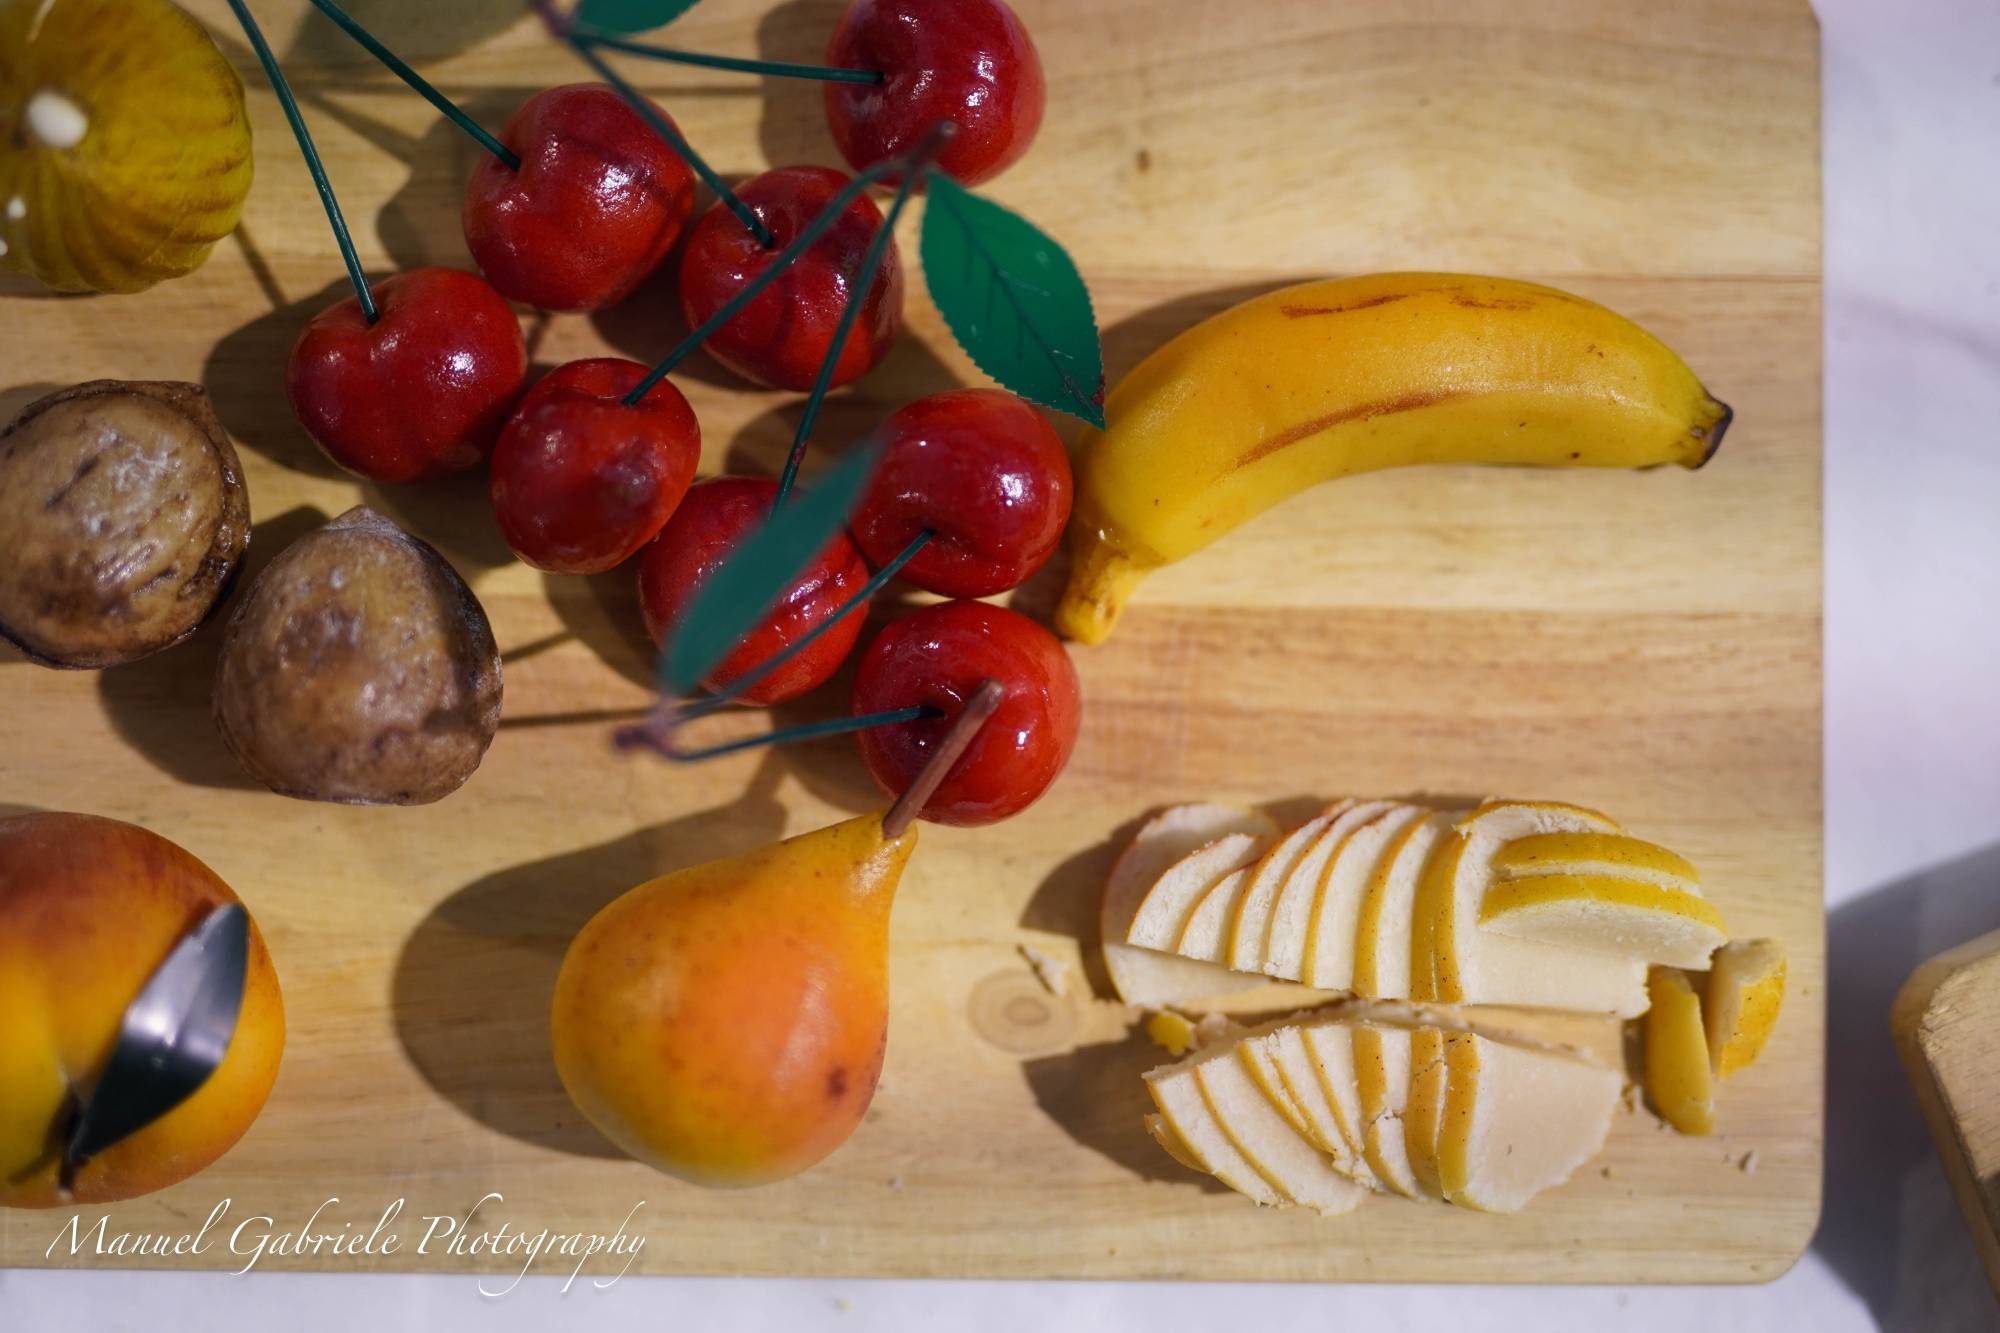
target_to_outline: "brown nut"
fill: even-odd
[[[357,507],[292,543],[256,578],[227,623],[215,684],[212,711],[224,741],[250,774],[281,795],[356,804],[422,804],[440,799],[460,787],[477,768],[497,729],[502,699],[501,661],[487,617],[468,586],[436,550],[367,507]]]
[[[35,661],[57,667],[96,668],[128,662],[168,647],[191,634],[217,604],[236,572],[250,536],[248,500],[238,457],[199,384],[97,380],[51,394],[30,403],[0,435],[0,631]]]

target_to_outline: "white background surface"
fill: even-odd
[[[481,1297],[473,1277],[0,1272],[0,1333],[248,1328],[409,1330],[682,1329],[1176,1329],[1595,1330],[1730,1333],[1792,1328],[1942,1333],[2000,1328],[2000,1309],[1986,1288],[1886,1035],[1888,1002],[1921,958],[2000,924],[2000,0],[1818,0],[1825,38],[1827,890],[1830,910],[1829,1170],[1825,1221],[1810,1253],[1785,1277],[1763,1288],[1595,1289],[626,1279],[606,1291],[531,1280],[500,1300]]]

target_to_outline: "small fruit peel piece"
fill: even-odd
[[[1700,969],[1707,967],[1711,953],[1728,941],[1726,923],[1712,903],[1691,893],[1634,880],[1594,875],[1542,875],[1493,884],[1485,893],[1480,910],[1480,926],[1500,934],[1541,943],[1636,958],[1653,964]]]
[[[1701,999],[1685,972],[1672,968],[1654,967],[1648,975],[1649,1008],[1644,1020],[1643,1037],[1644,1088],[1648,1103],[1672,1128],[1685,1135],[1704,1136],[1713,1133],[1713,1086],[1708,1043],[1703,1021]]]
[[[1772,939],[1754,939],[1727,943],[1714,954],[1707,990],[1705,1013],[1707,1043],[1712,1070],[1717,1077],[1726,1077],[1756,1061],[1776,1024],[1785,991],[1787,961],[1783,949]]]
[[[1174,1057],[1179,1058],[1187,1054],[1197,1043],[1196,1024],[1178,1012],[1162,1010],[1148,1013],[1144,1027],[1148,1039]]]

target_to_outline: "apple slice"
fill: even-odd
[[[1642,1039],[1645,1094],[1657,1113],[1676,1130],[1685,1135],[1702,1136],[1713,1133],[1713,1087],[1711,1063],[1699,996],[1683,971],[1658,966],[1651,971],[1648,981],[1651,1004],[1644,1021]]]
[[[1282,1195],[1330,1217],[1354,1210],[1370,1191],[1335,1170],[1331,1162],[1304,1136],[1294,1129],[1260,1092],[1243,1063],[1226,1050],[1192,1063],[1191,1070],[1217,1122],[1241,1155]]]
[[[1438,1169],[1446,1197],[1459,1206],[1490,1212],[1515,1212],[1538,1194],[1561,1183],[1602,1148],[1624,1083],[1621,1074],[1575,1054],[1467,1031],[1444,1032],[1449,1089],[1438,1138]]]
[[[1757,939],[1726,943],[1713,957],[1703,1010],[1713,1071],[1719,1077],[1728,1075],[1752,1063],[1761,1052],[1777,1020],[1785,989],[1786,957],[1774,940]]]
[[[1365,1121],[1360,1100],[1351,1029],[1345,1020],[1303,1023],[1296,1030],[1331,1109],[1341,1138],[1346,1142],[1355,1177],[1379,1192],[1388,1188],[1376,1175],[1365,1157]]]
[[[1354,988],[1354,967],[1363,900],[1390,847],[1405,828],[1428,813],[1422,806],[1394,804],[1349,833],[1321,876],[1319,889],[1300,932],[1288,937],[1287,944],[1295,944],[1296,954],[1287,952],[1281,960],[1287,964],[1298,963],[1298,974],[1315,988],[1346,991]]]
[[[1373,1185],[1373,1179],[1343,1129],[1319,1077],[1299,1026],[1289,1025],[1273,1031],[1246,1037],[1238,1047],[1255,1081],[1282,1114],[1327,1157],[1336,1170],[1365,1185]]]
[[[1268,840],[1257,834],[1239,832],[1226,834],[1176,860],[1152,883],[1141,900],[1124,939],[1128,945],[1172,953],[1188,919],[1203,893],[1226,874],[1250,864],[1261,854]]]
[[[1559,832],[1524,836],[1502,846],[1492,859],[1496,877],[1502,880],[1542,875],[1600,875],[1636,880],[1700,895],[1700,881],[1695,866],[1667,848],[1625,835],[1601,832]]]
[[[1521,837],[1550,832],[1622,832],[1609,817],[1577,806],[1497,800],[1486,802],[1457,825],[1465,842],[1458,855],[1450,894],[1441,895],[1433,927],[1432,950],[1437,970],[1436,999],[1445,1003],[1500,1004],[1635,1016],[1646,1009],[1645,964],[1640,960],[1511,937],[1479,926],[1480,910],[1493,877],[1492,860],[1502,846]]]
[[[1369,1021],[1351,1024],[1354,1066],[1363,1128],[1363,1156],[1377,1177],[1393,1191],[1411,1198],[1440,1197],[1425,1194],[1410,1161],[1403,1122],[1411,1084],[1412,1031],[1407,1025]]]
[[[1227,918],[1225,962],[1240,971],[1261,972],[1284,979],[1297,980],[1297,972],[1277,972],[1265,966],[1266,949],[1286,886],[1315,844],[1332,829],[1351,827],[1361,816],[1355,813],[1367,807],[1352,800],[1341,800],[1281,839],[1254,869],[1252,879]]]
[[[1347,802],[1329,812],[1334,816],[1319,827],[1310,844],[1280,881],[1265,881],[1262,901],[1246,899],[1230,924],[1230,964],[1242,970],[1261,970],[1272,976],[1296,981],[1301,978],[1305,935],[1309,927],[1311,908],[1326,872],[1349,835],[1393,807],[1393,802]]]
[[[1264,980],[1258,973],[1229,970],[1227,940],[1228,924],[1235,909],[1249,889],[1255,873],[1254,864],[1225,874],[1208,888],[1190,914],[1174,946],[1176,954],[1228,970],[1230,975],[1249,978],[1253,985]]]
[[[1182,1064],[1149,1071],[1144,1078],[1164,1125],[1187,1156],[1167,1150],[1178,1159],[1210,1174],[1230,1188],[1261,1204],[1280,1204],[1286,1201],[1240,1152],[1218,1122],[1189,1066]]]
[[[1106,969],[1114,989],[1126,1003],[1156,1007],[1188,1003],[1256,987],[1262,979],[1125,944],[1132,921],[1148,890],[1174,863],[1218,838],[1234,833],[1273,838],[1278,829],[1264,814],[1205,802],[1172,806],[1147,820],[1111,867],[1100,906],[1100,937]]]
[[[1411,973],[1412,933],[1418,887],[1425,869],[1445,838],[1452,836],[1453,816],[1443,812],[1420,812],[1418,817],[1404,822],[1384,850],[1364,893],[1357,922],[1352,988],[1362,997],[1377,999],[1416,999]]]
[[[1487,889],[1479,909],[1482,928],[1508,937],[1676,967],[1706,970],[1711,954],[1729,939],[1722,915],[1708,900],[1685,891],[1636,880],[1598,875],[1549,874],[1496,883]]]
[[[1161,1113],[1153,1113],[1143,1117],[1143,1124],[1148,1134],[1175,1160],[1183,1166],[1203,1174],[1209,1174],[1193,1152],[1166,1123]]]

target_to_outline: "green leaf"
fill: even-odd
[[[580,0],[573,16],[575,22],[602,33],[617,35],[637,33],[666,25],[693,7],[697,0]]]
[[[1072,260],[1055,241],[1019,215],[973,194],[938,171],[927,175],[927,205],[921,233],[922,264],[930,295],[959,343],[979,368],[1006,388],[1037,403],[1103,427],[1103,362],[1090,296]]]
[[[780,509],[746,537],[698,589],[665,649],[661,674],[672,691],[689,692],[725,657],[779,600],[785,591],[840,532],[859,503],[874,470],[880,448],[855,447],[809,489],[798,488]]]

